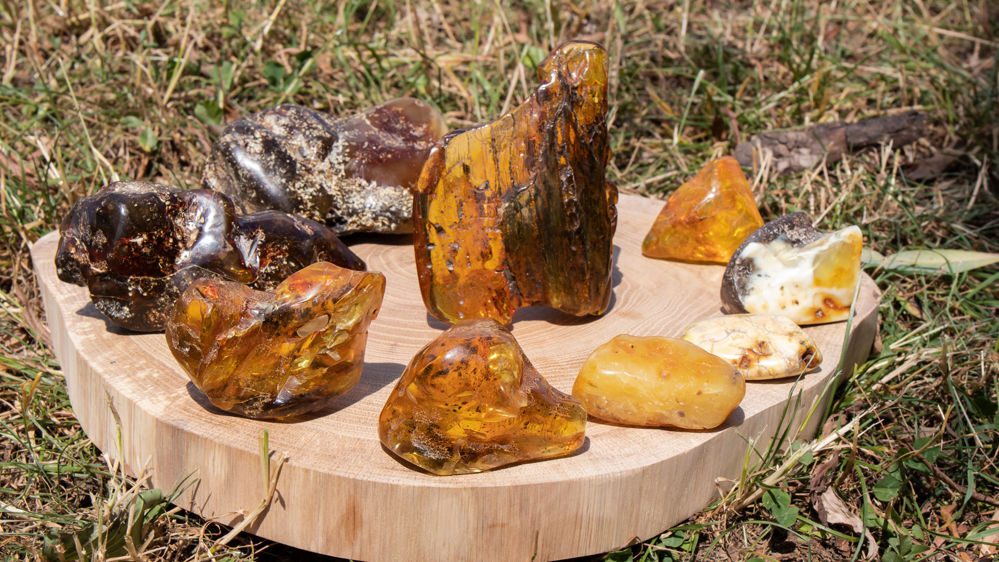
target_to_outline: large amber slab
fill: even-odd
[[[379,273],[348,270],[322,261],[295,273],[278,285],[273,293],[257,291],[237,282],[201,279],[190,286],[177,302],[166,331],[167,342],[174,356],[197,386],[217,408],[248,417],[290,420],[327,409],[332,399],[346,392],[355,385],[361,374],[368,327],[377,315],[385,289],[385,277]]]
[[[217,141],[203,171],[201,186],[230,195],[243,212],[274,209],[302,216],[325,224],[339,234],[362,231],[390,233],[411,231],[412,191],[431,146],[447,132],[442,115],[428,103],[412,98],[399,98],[339,120],[330,115],[295,105],[278,106],[230,123]]]
[[[840,321],[848,319],[861,271],[862,234],[858,226],[850,226],[834,232],[822,233],[814,229],[806,213],[793,213],[772,221],[752,233],[736,251],[726,268],[721,287],[721,298],[727,313],[751,313],[784,315],[801,325]]]
[[[434,474],[446,475],[482,471],[521,461],[552,458],[568,454],[580,447],[584,440],[586,413],[579,401],[556,390],[536,371],[510,332],[492,320],[467,320],[454,325],[425,347],[413,358],[386,402],[379,419],[379,437],[384,446],[395,455]]]
[[[644,255],[655,258],[726,264],[743,240],[764,223],[756,205],[749,184],[737,161],[731,157],[723,157],[708,164],[691,180],[680,186],[669,198],[643,241],[642,250]]]
[[[312,221],[274,211],[237,216],[229,197],[206,190],[179,190],[148,182],[116,182],[75,203],[60,226],[60,241],[54,261],[60,280],[88,287],[94,306],[117,326],[136,331],[161,331],[178,297],[195,279],[207,277],[250,283],[256,288],[272,288],[292,272],[319,260],[362,271],[366,265],[327,228]]]
[[[432,151],[418,182],[414,211],[416,261],[424,303],[433,316],[452,322],[465,318],[491,318],[506,325],[518,307],[540,303],[574,315],[593,315],[605,312],[611,295],[612,239],[616,224],[617,189],[604,178],[609,149],[606,124],[607,60],[605,50],[595,43],[569,42],[553,51],[537,69],[542,84],[522,105],[492,123],[445,136]]]
[[[728,362],[687,341],[671,338],[618,335],[594,351],[584,363],[574,383],[572,394],[582,401],[590,415],[611,422],[635,426],[672,427],[687,429],[710,429],[721,425],[740,403],[745,393],[745,379]]]

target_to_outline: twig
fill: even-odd
[[[952,489],[963,495],[967,495],[976,501],[990,505],[994,507],[999,507],[999,500],[974,491],[969,492],[968,488],[957,483],[933,463],[927,460],[908,443],[902,443],[912,454],[916,458],[923,462],[923,464],[929,468],[934,475]]]

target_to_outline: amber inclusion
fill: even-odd
[[[642,252],[648,257],[688,261],[725,264],[746,237],[764,224],[745,176],[736,160],[731,157],[724,157],[708,164],[691,180],[680,186],[669,198],[643,241]]]
[[[248,417],[290,420],[327,409],[332,399],[346,392],[355,385],[361,374],[368,327],[377,314],[384,293],[385,279],[382,274],[352,271],[327,263],[317,263],[298,271],[279,284],[273,293],[253,290],[239,283],[209,279],[198,280],[183,293],[167,326],[167,342],[173,354],[197,387],[218,408]]]
[[[395,455],[434,474],[444,475],[478,472],[521,461],[551,458],[569,454],[583,443],[587,413],[579,401],[554,389],[534,368],[510,332],[492,320],[466,320],[454,325],[425,347],[413,358],[386,402],[379,419],[379,437],[384,446]]]
[[[607,55],[599,44],[577,41],[563,44],[549,55],[537,69],[541,86],[521,105],[492,123],[447,135],[432,150],[418,182],[414,206],[415,254],[422,295],[428,310],[435,317],[452,322],[465,318],[490,318],[506,325],[518,307],[541,303],[573,315],[596,315],[605,312],[611,295],[612,239],[616,224],[617,189],[604,178],[609,152],[607,129]]]

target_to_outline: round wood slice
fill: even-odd
[[[268,433],[272,469],[287,454],[271,506],[247,530],[260,536],[311,551],[364,560],[431,559],[556,559],[609,551],[651,536],[699,511],[719,495],[716,478],[738,478],[751,443],[763,451],[784,420],[795,439],[812,437],[841,357],[847,372],[868,354],[877,329],[878,288],[864,275],[852,324],[838,323],[807,328],[826,359],[820,369],[794,381],[749,383],[743,403],[719,430],[679,431],[622,427],[590,420],[583,449],[566,458],[521,464],[485,473],[443,477],[424,474],[396,460],[379,444],[376,422],[387,395],[413,355],[446,327],[426,314],[420,296],[411,245],[407,238],[366,238],[351,247],[374,270],[383,272],[389,281],[380,315],[371,326],[362,378],[329,415],[301,423],[279,423],[242,419],[213,410],[174,360],[162,334],[130,334],[109,326],[90,303],[85,289],[58,281],[53,262],[58,236],[52,232],[31,248],[56,354],[63,368],[73,408],[88,436],[101,450],[123,461],[133,474],[149,473],[151,485],[168,491],[188,477],[195,481],[176,501],[182,507],[227,524],[236,524],[266,496],[260,449],[262,434]],[[609,313],[599,318],[573,318],[538,306],[521,310],[514,319],[513,333],[534,365],[558,390],[569,392],[580,365],[595,348],[618,334],[678,336],[689,323],[720,314],[719,290],[723,266],[695,265],[644,258],[640,245],[663,202],[623,194],[615,240],[614,295]]]

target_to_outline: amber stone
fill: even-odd
[[[206,190],[179,190],[147,182],[114,182],[96,193],[76,202],[60,226],[60,239],[55,261],[58,276],[63,281],[87,286],[95,307],[115,325],[135,331],[161,331],[176,299],[196,278],[209,277],[251,283],[257,288],[272,288],[292,272],[316,261],[329,261],[348,268],[363,270],[365,266],[326,226],[280,212],[264,212],[238,217],[228,197]]]
[[[242,212],[274,209],[302,216],[325,224],[339,234],[362,231],[387,233],[411,231],[413,189],[431,146],[446,132],[442,114],[427,103],[411,98],[398,98],[355,115],[337,119],[330,115],[295,105],[278,106],[230,123],[217,141],[203,171],[202,187],[229,194]]]
[[[572,394],[582,401],[590,415],[611,422],[635,426],[668,427],[687,429],[709,429],[721,425],[740,403],[745,393],[745,379],[726,361],[689,342],[674,338],[619,335],[595,350],[584,363],[574,383]]]
[[[726,312],[774,314],[787,316],[800,325],[817,324],[848,319],[861,271],[862,234],[858,227],[852,226],[830,233],[822,233],[812,227],[811,220],[805,213],[793,213],[768,223],[750,235],[736,251],[726,268],[721,286],[721,298]]]
[[[218,408],[247,417],[291,420],[328,409],[332,399],[346,392],[355,385],[361,374],[368,327],[377,314],[384,294],[385,278],[381,273],[348,270],[326,262],[318,262],[298,271],[279,284],[273,293],[254,290],[240,283],[199,278],[181,296],[167,325],[166,338],[171,351],[199,390]]]
[[[586,413],[579,401],[556,390],[537,372],[510,332],[492,320],[466,320],[454,325],[425,347],[412,359],[386,402],[379,419],[379,436],[383,445],[395,455],[434,474],[444,475],[484,471],[512,463],[563,456],[577,449],[584,441]]]
[[[605,312],[611,295],[612,239],[616,224],[617,189],[604,178],[609,149],[606,124],[607,102],[607,56],[598,44],[574,41],[556,48],[538,67],[541,84],[524,103],[492,123],[447,135],[433,148],[418,182],[414,211],[416,261],[423,299],[432,316],[452,322],[465,318],[490,318],[506,325],[518,307],[540,303],[573,315],[595,315]]]
[[[731,157],[724,157],[708,164],[691,180],[681,185],[669,198],[643,241],[642,250],[644,255],[655,258],[726,264],[736,249],[748,235],[764,224],[745,176],[737,161]]]
[[[822,356],[813,339],[788,317],[762,314],[737,314],[710,318],[688,326],[681,337],[713,354],[730,362],[746,380],[765,380],[795,376],[818,367],[822,361]]]

